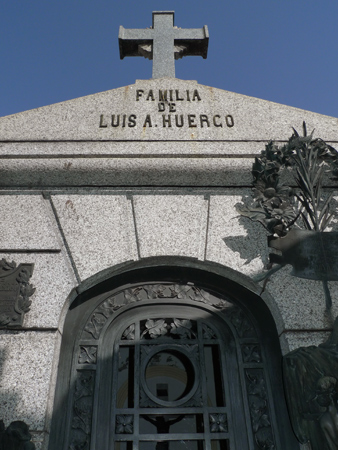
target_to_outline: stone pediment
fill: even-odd
[[[336,141],[338,134],[338,119],[291,107],[198,84],[196,81],[186,81],[173,78],[159,78],[161,79],[137,80],[135,84],[40,108],[0,118],[0,141],[167,141],[232,141],[283,140],[289,138],[292,126],[300,130],[303,120],[307,123],[308,130],[316,129],[316,135],[328,141]]]

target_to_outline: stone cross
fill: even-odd
[[[200,29],[182,29],[174,26],[174,11],[153,11],[152,27],[147,29],[126,29],[120,25],[119,34],[119,38],[120,58],[122,59],[127,56],[143,56],[153,61],[152,78],[170,77],[175,77],[175,60],[187,56],[195,55],[202,56],[205,60],[207,56],[209,36],[207,25]]]

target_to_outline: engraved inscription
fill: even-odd
[[[111,128],[132,128],[140,124],[145,128],[146,127],[160,126],[164,128],[170,128],[175,127],[179,128],[183,127],[194,128],[232,128],[235,124],[233,116],[229,115],[222,116],[218,114],[213,115],[199,114],[162,114],[159,118],[148,114],[139,118],[136,114],[127,115],[125,114],[117,114],[107,115],[101,114],[98,127],[103,128],[113,127]],[[174,104],[168,104],[169,110],[171,112],[175,112]],[[164,106],[159,107],[159,112],[164,112],[166,108],[165,103]]]
[[[173,89],[167,90],[161,90],[157,91],[149,90],[148,92],[142,89],[136,89],[136,101],[140,101],[142,99],[147,101],[152,100],[150,101],[166,102],[189,101],[187,102],[194,101],[201,101],[201,97],[197,89],[193,90],[194,91]]]
[[[225,129],[235,127],[235,121],[233,115],[229,114],[210,113],[197,114],[192,110],[184,114],[180,114],[180,106],[187,103],[192,108],[203,100],[201,95],[198,89],[191,90],[169,89],[150,90],[142,89],[136,89],[135,96],[135,101],[145,105],[154,104],[154,113],[141,115],[134,113],[101,114],[99,120],[99,128],[105,129],[112,128],[133,128],[139,126],[145,128],[151,128],[158,127],[171,129],[176,128],[221,128]]]

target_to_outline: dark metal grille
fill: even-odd
[[[233,433],[231,427],[231,417],[228,410],[227,401],[229,397],[226,375],[226,349],[216,330],[201,320],[167,317],[142,320],[130,324],[121,331],[114,344],[113,379],[118,381],[114,385],[112,403],[111,434],[115,450],[228,450],[232,449]]]

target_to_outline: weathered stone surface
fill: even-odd
[[[255,155],[259,154],[261,150],[265,148],[265,142],[249,142],[243,141],[239,142],[227,141],[212,141],[208,142],[192,140],[181,142],[176,146],[169,142],[163,141],[159,142],[155,141],[111,141],[107,142],[95,141],[88,141],[80,142],[76,141],[60,142],[51,142],[45,141],[32,143],[27,141],[17,142],[0,142],[0,147],[1,155],[16,157],[54,157],[57,155],[67,158],[74,156],[87,156],[106,157],[107,159],[111,157],[117,158],[122,156],[139,157],[160,156],[164,157],[170,155],[191,157],[203,155],[206,156],[240,156]]]
[[[204,259],[206,233],[208,202],[202,196],[186,195],[158,195],[154,196],[135,196],[134,201],[137,232],[141,257],[164,255],[176,255],[193,257],[200,259]]]
[[[60,195],[52,197],[61,225],[71,253],[81,279],[84,279],[102,270],[125,261],[138,259],[132,213],[131,202],[124,196],[92,195],[85,196],[75,195]]]
[[[292,269],[291,266],[285,266],[284,268],[272,275],[266,287],[278,304],[285,322],[286,329],[295,329],[304,330],[321,329],[326,330],[331,328],[333,323],[333,318],[338,315],[338,282],[328,282],[333,304],[331,314],[332,315],[328,315],[325,310],[325,300],[323,288],[321,282],[294,277],[290,275]]]
[[[201,85],[194,81],[179,80],[174,78],[162,78],[150,80],[137,80],[135,84],[109,91],[5,117],[0,119],[0,139],[5,141],[12,140],[142,140],[184,140],[191,141],[200,139],[208,141],[237,140],[255,140],[288,139],[292,127],[301,128],[302,122],[306,121],[309,130],[316,129],[316,133],[325,140],[336,140],[338,125],[337,119],[234,93]],[[168,92],[167,100],[160,105],[159,90]],[[115,127],[111,126],[111,115],[115,115],[115,124],[117,124],[117,115],[120,115],[120,124]],[[180,125],[180,116],[183,115],[183,127],[177,126],[175,120],[175,114]],[[168,122],[163,124],[163,114],[166,120],[171,113],[171,128]],[[174,104],[171,108],[176,110],[169,112],[170,104]]]
[[[250,185],[252,180],[251,171],[252,159],[226,158],[204,158],[196,157],[154,158],[134,157],[126,158],[52,158],[17,160],[6,159],[2,164],[2,174],[0,185],[5,186],[49,187],[56,186],[149,186],[233,186]]]
[[[0,195],[0,209],[2,218],[0,222],[0,249],[60,249],[60,245],[56,238],[53,225],[48,215],[46,206],[42,197],[38,195]]]
[[[5,423],[9,424],[13,421],[18,420],[22,420],[28,425],[30,430],[41,431],[44,429],[46,411],[50,386],[50,382],[52,367],[52,363],[56,338],[56,333],[48,332],[44,333],[34,332],[14,332],[0,331],[0,394],[1,414]]]

